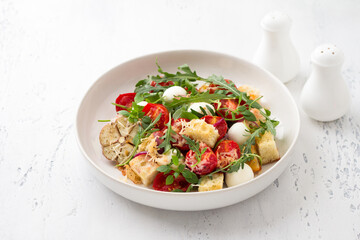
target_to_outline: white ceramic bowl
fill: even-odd
[[[227,206],[244,200],[258,193],[271,184],[284,170],[290,162],[290,155],[298,136],[300,125],[300,120],[297,107],[291,95],[287,89],[281,82],[268,72],[244,60],[231,56],[214,52],[191,50],[182,50],[157,53],[137,58],[124,63],[107,72],[94,83],[85,95],[79,107],[76,122],[77,140],[81,150],[96,177],[107,187],[122,196],[138,203],[158,208],[173,210],[187,211],[211,209]],[[272,112],[281,122],[280,131],[281,139],[277,139],[277,145],[282,158],[276,163],[263,166],[262,173],[249,182],[233,187],[215,191],[207,192],[181,193],[162,192],[134,184],[130,181],[126,182],[120,171],[115,168],[113,164],[102,156],[101,148],[98,138],[99,133],[104,124],[96,121],[100,119],[112,119],[116,113],[112,103],[120,93],[133,92],[135,83],[150,74],[157,74],[157,68],[155,64],[156,57],[163,70],[171,72],[176,71],[178,66],[186,63],[201,76],[207,77],[212,74],[221,75],[234,81],[237,85],[244,84],[252,85],[260,90]]]

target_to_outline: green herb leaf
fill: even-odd
[[[200,181],[199,180],[196,174],[192,172],[187,169],[184,169],[184,171],[182,173],[183,176],[186,180],[187,181],[190,183],[196,184]]]
[[[169,120],[167,124],[166,122],[167,129],[165,133],[165,134],[160,138],[164,140],[158,147],[159,149],[164,148],[164,152],[166,153],[167,152],[171,149],[171,142],[175,142],[176,140],[171,136],[176,133],[175,132],[172,128],[171,125],[172,120],[171,115],[170,113],[169,116]]]
[[[172,155],[172,163],[176,166],[180,165],[179,164],[179,159],[177,155]]]
[[[165,104],[168,108],[173,108],[178,106],[182,106],[184,104],[199,102],[205,102],[209,103],[214,101],[220,99],[226,98],[226,95],[222,94],[211,94],[208,92],[203,92],[205,93],[200,93],[194,96],[185,97],[181,97],[178,99],[173,99],[173,101],[171,103]]]
[[[160,166],[156,169],[156,170],[160,172],[167,173],[171,171],[172,170],[170,166],[168,165],[162,165]]]
[[[218,85],[223,88],[227,90],[236,96],[236,97],[241,98],[242,98],[243,93],[238,90],[234,84],[235,83],[227,83],[222,76],[212,75],[211,76],[204,80],[205,81],[209,82],[210,83],[214,83],[212,84]]]
[[[98,122],[110,122],[112,120],[98,120]]]
[[[170,192],[185,192],[183,190],[179,189],[175,189]]]
[[[185,165],[184,164],[180,164],[178,168],[178,171],[181,172],[185,169]]]
[[[174,176],[172,175],[168,175],[166,179],[166,185],[171,185],[174,181]]]

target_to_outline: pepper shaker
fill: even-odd
[[[300,61],[299,56],[290,38],[290,29],[292,22],[289,16],[282,12],[275,11],[267,14],[261,21],[261,26],[264,31],[262,40],[253,59],[254,63],[266,69],[277,77],[284,83],[288,82],[296,76],[299,71],[300,65]]]
[[[304,86],[300,98],[300,103],[302,108],[307,115],[312,118],[319,121],[332,121],[337,119],[344,115],[350,109],[351,102],[349,90],[341,74],[341,68],[344,61],[344,55],[342,51],[333,44],[325,44],[316,48],[311,55],[312,72]]]

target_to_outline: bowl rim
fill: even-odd
[[[299,135],[301,122],[298,107],[292,95],[285,85],[274,75],[265,69],[251,62],[239,57],[224,53],[214,51],[193,49],[180,49],[176,50],[169,50],[150,53],[124,61],[107,71],[94,81],[83,96],[77,108],[75,122],[76,140],[83,156],[90,162],[92,166],[100,172],[106,177],[120,184],[122,184],[126,187],[130,187],[148,193],[155,193],[161,195],[166,195],[183,196],[206,195],[218,194],[224,192],[233,191],[244,186],[258,181],[268,175],[279,165],[283,162],[286,157],[290,154],[296,143]],[[175,54],[177,53],[187,53],[210,54],[218,55],[223,57],[236,59],[261,71],[268,75],[271,78],[276,81],[288,96],[295,110],[295,117],[297,120],[297,124],[293,140],[289,147],[283,156],[272,166],[260,175],[247,182],[234,186],[212,191],[198,192],[170,192],[158,191],[142,186],[130,184],[111,175],[106,172],[95,164],[86,152],[81,144],[79,130],[80,109],[84,103],[86,97],[92,89],[96,87],[97,83],[105,76],[122,65],[145,58],[158,55],[169,54]]]

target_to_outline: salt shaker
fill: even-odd
[[[300,65],[300,61],[299,56],[290,38],[290,29],[292,22],[289,16],[282,12],[275,11],[267,14],[261,21],[261,26],[264,31],[262,40],[253,59],[254,63],[264,68],[276,76],[284,83],[288,82],[296,76],[299,71]]]
[[[307,115],[312,118],[319,121],[332,121],[337,119],[344,115],[350,109],[351,102],[349,90],[341,74],[341,68],[344,61],[344,55],[342,51],[333,44],[325,44],[316,48],[311,55],[312,68],[312,72],[304,86],[300,98],[300,103],[302,108]]]

